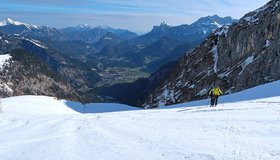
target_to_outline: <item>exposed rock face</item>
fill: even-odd
[[[152,94],[150,94],[143,105],[147,108],[154,107],[160,105],[167,105],[199,99],[205,98],[208,92],[215,84],[219,84],[225,93],[230,93],[239,91],[265,83],[280,79],[280,1],[276,0],[272,0],[264,6],[254,11],[247,14],[240,19],[238,23],[220,28],[214,33],[209,35],[207,40],[181,58],[177,66],[173,68],[172,74],[159,86],[155,90]]]

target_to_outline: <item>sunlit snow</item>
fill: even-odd
[[[243,160],[264,159],[275,160],[280,159],[280,80],[228,96],[221,97],[218,106],[209,108],[208,104],[209,100],[205,100],[171,106],[160,109],[142,110],[124,105],[108,104],[91,104],[85,105],[78,103],[41,96],[24,96],[1,99],[0,128],[0,154],[1,160],[86,160],[90,159],[99,160],[153,160],[215,160],[234,159]],[[119,107],[123,112],[114,112]],[[101,108],[107,113],[99,113]]]

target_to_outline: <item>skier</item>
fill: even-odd
[[[223,95],[223,93],[219,87],[220,86],[218,86],[214,87],[211,91],[210,89],[209,95],[211,99],[211,105],[209,106],[216,106],[218,102],[218,98],[222,93]]]

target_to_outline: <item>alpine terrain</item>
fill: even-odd
[[[156,84],[160,84],[152,90],[149,95],[145,97],[142,105],[147,108],[154,107],[160,105],[167,105],[206,98],[210,89],[215,85],[219,85],[226,94],[232,93],[262,84],[280,79],[280,49],[279,45],[280,37],[280,2],[277,0],[272,0],[264,6],[243,16],[238,22],[228,26],[224,26],[209,35],[206,40],[202,42],[199,46],[185,54],[169,71],[168,76]]]
[[[82,25],[60,29],[44,26],[31,25],[26,23],[18,22],[8,18],[0,22],[0,54],[5,55],[9,55],[14,58],[6,59],[14,63],[7,62],[6,68],[1,70],[2,78],[1,83],[2,87],[0,94],[3,97],[19,95],[44,95],[51,96],[84,102],[107,102],[111,101],[118,102],[129,103],[128,99],[124,101],[116,97],[104,96],[103,92],[118,93],[110,86],[117,84],[128,82],[132,82],[140,78],[147,77],[163,64],[179,58],[184,52],[189,50],[197,45],[210,33],[222,25],[229,24],[236,21],[230,17],[222,18],[216,15],[202,18],[190,25],[172,26],[165,23],[154,27],[151,32],[140,36],[127,30],[113,28],[101,26],[94,27],[87,25]],[[40,65],[45,66],[49,73],[43,78],[39,78],[41,74],[45,74],[45,69],[40,69]],[[15,52],[26,54],[20,58],[15,58]],[[42,79],[48,79],[46,83],[43,85]],[[33,65],[38,65],[38,67],[28,68]],[[27,67],[23,70],[18,69],[24,66]],[[67,86],[59,85],[60,82]],[[37,61],[29,61],[30,58]],[[62,90],[56,88],[62,87]],[[17,61],[25,61],[23,62],[14,62]],[[33,72],[33,74],[27,73],[28,72]]]
[[[0,160],[280,160],[280,6],[280,0],[259,0],[252,3],[253,0],[239,1],[206,1],[175,2],[167,1],[161,4],[155,1],[118,1],[64,0],[36,1],[2,0],[1,4],[0,27]],[[230,14],[241,19],[236,20],[229,16],[221,17],[217,15],[207,16],[209,13]],[[126,29],[114,28],[109,26],[119,26],[140,32],[145,30],[146,34],[138,34]],[[198,16],[204,16],[189,24],[180,23]],[[13,21],[9,16],[17,19],[22,18],[26,22]],[[259,8],[250,12],[249,6],[242,4],[250,4],[252,8]],[[33,22],[49,26],[44,26],[27,24]],[[170,20],[175,26],[168,24],[163,20]]]

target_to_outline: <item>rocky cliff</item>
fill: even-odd
[[[172,73],[148,96],[143,104],[144,107],[149,108],[161,105],[167,105],[194,100],[205,98],[209,90],[216,84],[220,85],[223,91],[228,94],[234,92],[240,91],[254,86],[280,79],[280,27],[280,2],[277,0],[272,0],[262,7],[247,14],[236,23],[229,26],[224,26],[215,31],[215,33],[209,35],[207,39],[196,48],[185,54],[179,61],[178,65],[174,67]]]

